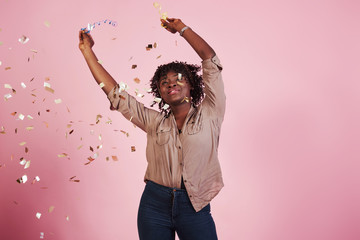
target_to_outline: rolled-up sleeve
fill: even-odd
[[[222,118],[224,117],[226,101],[226,98],[224,90],[224,84],[222,78],[221,72],[223,68],[218,57],[215,55],[213,58],[207,59],[202,62],[203,74],[203,79],[205,87],[204,91],[206,95],[202,104],[204,107],[208,108]]]
[[[147,126],[152,120],[158,116],[159,112],[153,110],[146,107],[141,103],[137,101],[134,97],[128,94],[125,90],[121,89],[119,85],[116,85],[108,94],[107,96],[111,104],[111,110],[116,110],[122,113],[125,118],[133,123],[147,133]]]

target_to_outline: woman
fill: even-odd
[[[151,80],[151,86],[154,96],[162,99],[159,103],[160,112],[147,108],[126,92],[123,86],[118,84],[102,66],[92,50],[94,42],[90,34],[83,31],[79,32],[79,47],[94,77],[98,84],[104,83],[103,89],[111,103],[111,109],[120,111],[125,117],[147,133],[147,143],[146,154],[148,165],[144,178],[146,185],[140,203],[138,214],[138,231],[140,239],[153,239],[160,240],[175,239],[175,231],[181,240],[208,240],[217,239],[216,228],[210,212],[210,202],[219,192],[223,185],[222,176],[217,154],[219,136],[225,110],[225,99],[224,88],[221,73],[222,67],[213,49],[198,35],[179,19],[169,18],[160,20],[165,29],[173,34],[177,32],[186,40],[202,59],[203,77],[197,74],[201,67],[180,62],[174,62],[159,66]]]

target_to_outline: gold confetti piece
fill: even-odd
[[[144,94],[140,93],[138,89],[135,89],[135,92],[136,96],[141,98],[145,96]]]
[[[4,84],[4,87],[8,89],[12,89],[11,85],[9,84]]]
[[[100,141],[102,140],[102,136],[101,133],[98,137]]]
[[[84,146],[82,145],[81,145],[77,147],[78,150],[82,148]]]
[[[49,213],[52,213],[55,207],[54,206],[50,206],[48,210]]]
[[[140,79],[136,77],[135,79],[134,77],[134,82],[138,84],[140,83]]]
[[[135,64],[134,64],[132,65],[132,69],[134,69],[138,66]]]
[[[23,142],[19,143],[20,146],[24,146],[26,143],[27,142]]]
[[[156,59],[159,59],[162,55],[159,55],[159,57],[158,55]]]
[[[29,153],[27,152],[29,151],[27,147],[25,147],[25,153]]]
[[[70,131],[69,134],[72,134],[74,131],[74,129]]]
[[[133,116],[131,116],[129,120],[131,122],[133,118]]]
[[[61,103],[63,101],[60,99],[56,99],[53,101],[57,104]]]
[[[112,156],[112,160],[114,161],[118,161],[118,160],[117,156]]]
[[[34,53],[38,53],[38,51],[33,49],[29,50]],[[31,81],[30,79],[30,82],[34,79],[34,77]]]
[[[168,104],[163,104],[165,105],[161,108],[164,110],[166,110],[170,107],[169,106]]]
[[[15,128],[15,134],[17,134],[17,128]]]
[[[46,77],[45,80],[46,81],[50,81],[50,77]]]
[[[23,120],[24,120],[25,116],[23,114],[19,114],[18,119]]]
[[[16,112],[11,113],[12,116],[14,116],[18,113]]]
[[[30,161],[31,160],[27,161],[24,167],[24,169],[26,169],[30,167]]]
[[[2,125],[1,128],[0,134],[1,133],[2,134],[6,134],[5,129]]]
[[[72,125],[73,124],[67,124],[67,128],[70,128]]]
[[[45,21],[44,24],[46,27],[50,27],[50,22],[49,21]]]
[[[8,99],[12,97],[13,96],[9,93],[4,95],[4,98],[7,102]]]
[[[129,137],[129,133],[122,130],[119,131],[121,132],[127,136],[128,137]]]
[[[135,152],[136,151],[135,146],[131,146],[131,152]]]
[[[92,151],[94,151],[92,147],[90,145],[89,149],[90,147],[90,151],[94,152]]]
[[[34,129],[34,127],[33,126],[29,126],[25,128],[27,129],[26,130],[30,131]]]
[[[184,98],[181,102],[181,103],[185,101],[188,102],[189,102],[189,98],[188,97],[184,97]]]
[[[32,120],[34,118],[30,115],[27,115],[28,118]]]
[[[99,123],[101,118],[102,118],[102,115],[98,114],[96,117],[96,124],[98,124]]]
[[[58,156],[59,158],[66,157],[69,155],[65,153],[61,153],[63,154],[58,154]]]
[[[151,45],[153,44],[148,44],[146,47],[147,52],[148,51],[151,50],[153,46]]]
[[[161,12],[161,19],[162,19],[166,20],[168,16],[167,12],[163,12],[162,14]]]
[[[19,42],[23,44],[26,44],[30,39],[27,37],[23,35],[20,39],[19,37]]]
[[[54,90],[52,88],[46,87],[45,86],[45,90],[50,92],[53,93],[54,93]],[[45,97],[44,100],[42,101],[45,101]]]
[[[47,122],[43,121],[43,122],[46,126],[48,129],[49,125]]]
[[[162,98],[154,98],[154,102],[159,103],[162,101]]]
[[[153,46],[155,48],[157,48],[157,43],[155,42]]]
[[[101,65],[103,64],[103,61],[101,60],[96,61]]]
[[[28,179],[27,176],[28,175],[23,175],[22,177],[16,180],[18,183],[26,183]]]
[[[112,124],[112,120],[108,117],[108,121],[104,123],[108,124]]]
[[[36,218],[40,219],[41,215],[41,213],[37,212],[36,214]]]
[[[21,82],[21,86],[25,89],[26,87],[25,83]]]
[[[106,160],[107,161],[109,161],[109,157],[107,155]]]
[[[100,88],[102,88],[106,85],[102,82],[99,84]]]
[[[69,221],[69,216],[66,216],[66,220]]]

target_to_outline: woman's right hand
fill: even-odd
[[[79,49],[83,52],[87,50],[90,50],[94,45],[94,41],[92,37],[88,31],[86,34],[85,30],[80,30],[79,33]]]

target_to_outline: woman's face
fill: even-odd
[[[158,86],[160,94],[162,98],[165,102],[166,103],[171,106],[176,106],[182,104],[191,104],[190,100],[191,98],[190,92],[191,88],[191,86],[186,77],[174,72],[175,71],[170,71],[165,75],[160,77],[159,86]]]

